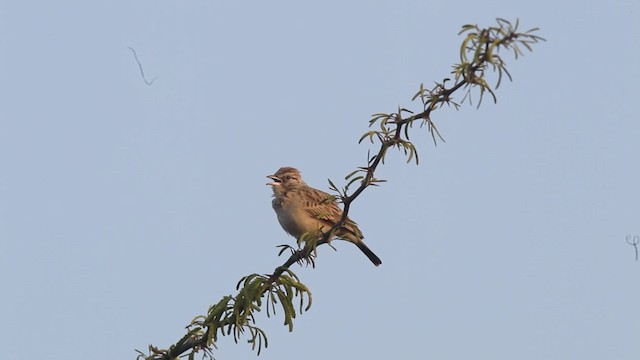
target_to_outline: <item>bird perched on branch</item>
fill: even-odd
[[[341,218],[343,213],[333,197],[329,194],[309,186],[303,181],[300,173],[297,169],[290,167],[282,167],[274,174],[267,177],[274,181],[266,184],[272,186],[274,198],[272,204],[280,224],[286,232],[299,239],[303,234],[316,234],[320,237],[324,232],[328,232]],[[377,266],[382,263],[379,257],[372,252],[363,241],[363,235],[356,223],[347,217],[343,226],[336,229],[334,233],[335,237],[353,243]]]

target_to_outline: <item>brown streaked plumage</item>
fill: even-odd
[[[274,198],[272,204],[281,225],[286,232],[297,238],[306,233],[316,233],[330,230],[342,217],[342,211],[330,194],[308,186],[302,179],[300,172],[296,169],[291,167],[282,167],[274,175],[266,176],[274,181],[267,184],[272,186]],[[337,238],[348,241],[354,244],[377,266],[381,264],[381,260],[364,243],[362,233],[355,222],[347,218],[343,227],[336,229],[335,234]]]

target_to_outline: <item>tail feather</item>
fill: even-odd
[[[361,240],[354,244],[364,253],[375,266],[379,266],[382,262],[380,258]]]

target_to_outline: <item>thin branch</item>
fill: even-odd
[[[157,78],[158,77],[154,77],[151,81],[148,81],[144,73],[143,67],[137,56],[136,51],[132,47],[128,47],[131,51],[138,66],[141,74],[141,76],[146,85],[149,86],[153,84],[153,83]]]
[[[639,254],[638,245],[640,242],[640,236],[636,235],[635,236],[627,235],[626,238],[626,242],[630,245],[634,247],[635,251],[635,259],[637,262],[639,258]]]

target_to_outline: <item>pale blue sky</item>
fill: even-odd
[[[423,161],[416,167],[392,152],[378,174],[389,182],[364,193],[350,212],[384,264],[376,269],[354,246],[341,242],[320,251],[316,269],[293,268],[314,293],[314,307],[296,319],[294,333],[288,333],[281,317],[259,320],[271,342],[259,359],[615,359],[640,358],[640,266],[624,236],[640,234],[640,171],[639,74],[640,2],[388,1],[259,2],[181,1],[0,1],[0,316],[0,347],[9,359],[132,359],[150,343],[165,348],[184,335],[184,326],[224,295],[232,294],[238,278],[254,272],[268,273],[283,262],[274,246],[294,241],[277,225],[265,176],[285,165],[299,167],[309,184],[326,190],[328,177],[336,181],[365,162],[368,145],[357,145],[372,113],[394,111],[397,107],[420,108],[409,100],[419,86],[448,77],[462,38],[456,35],[462,24],[494,25],[494,18],[521,19],[522,30],[539,26],[546,41],[518,61],[506,56],[514,80],[498,89],[498,103],[436,112],[433,117],[448,142],[434,148],[426,131],[415,128],[412,134]],[[218,344],[217,359],[255,358],[248,345],[225,338]],[[151,87],[144,84],[128,46],[135,48],[148,78],[158,77]]]

